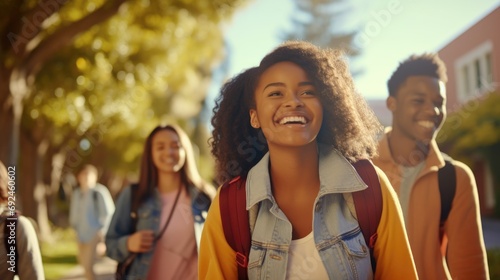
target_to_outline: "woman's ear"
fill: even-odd
[[[250,123],[252,127],[257,129],[260,128],[260,123],[257,117],[257,114],[255,109],[250,109],[249,113],[250,115]]]
[[[388,109],[392,112],[394,112],[396,110],[397,104],[396,104],[397,102],[395,97],[391,96],[389,96],[386,100],[386,105]]]

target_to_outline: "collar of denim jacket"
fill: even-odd
[[[360,177],[355,169],[346,158],[341,155],[337,150],[332,147],[327,146],[323,144],[318,144],[319,158],[320,189],[318,197],[326,194],[335,193],[348,193],[362,190],[368,187]],[[275,201],[272,192],[269,171],[269,151],[263,157],[248,173],[246,183],[246,206],[247,210],[261,201],[267,199],[274,203]]]

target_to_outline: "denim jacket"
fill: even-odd
[[[344,199],[343,194],[365,189],[366,186],[352,165],[335,150],[320,145],[319,156],[320,190],[314,205],[313,228],[315,244],[330,279],[373,279],[373,274],[368,250],[357,221]],[[292,240],[292,226],[284,214],[279,208],[272,194],[268,169],[269,163],[269,152],[249,172],[246,185],[247,196],[247,210],[258,206],[258,211],[253,225],[251,250],[249,255],[248,274],[250,279],[285,279],[288,259],[288,249]]]
[[[106,237],[107,256],[119,262],[124,261],[130,253],[127,248],[127,239],[133,232],[133,223],[130,216],[131,210],[131,187],[127,186],[119,196],[116,203],[116,210],[108,230]],[[159,232],[159,224],[161,215],[162,203],[160,197],[159,191],[155,188],[154,195],[141,204],[138,210],[137,231],[142,230],[153,230],[157,235]],[[189,186],[189,194],[191,198],[192,211],[193,213],[195,235],[198,247],[206,215],[211,202],[210,198],[194,186]],[[154,249],[149,252],[138,254],[128,271],[127,279],[132,279],[137,280],[146,278],[151,260],[154,254]]]

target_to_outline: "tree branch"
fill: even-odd
[[[126,0],[116,0],[114,1],[109,1],[104,4],[98,9],[79,20],[62,28],[43,39],[39,45],[35,48],[28,55],[19,66],[28,77],[33,76],[37,74],[41,65],[50,58],[62,48],[71,44],[76,36],[97,24],[105,21],[117,13],[122,4],[126,2]],[[26,80],[30,82],[31,78]]]
[[[60,10],[61,8],[68,0],[41,0],[31,9],[21,14],[20,9],[22,5],[21,3],[14,12],[17,15],[9,17],[11,18],[5,29],[3,38],[5,38],[2,43],[2,47],[7,48],[9,44],[15,56],[22,57],[26,51],[26,47],[33,38],[40,34],[43,29],[42,26],[45,21]]]

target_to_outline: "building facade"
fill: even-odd
[[[479,99],[484,94],[500,89],[500,33],[498,29],[500,26],[500,7],[498,7],[462,33],[438,51],[439,56],[445,63],[447,67],[448,80],[447,85],[447,106],[448,112],[454,112],[461,108],[467,101]],[[475,158],[471,167],[475,175],[481,204],[481,211],[483,215],[488,215],[492,213],[495,203],[500,203],[495,201],[494,189],[492,171],[487,163],[480,158]],[[470,113],[474,113],[472,107]]]

